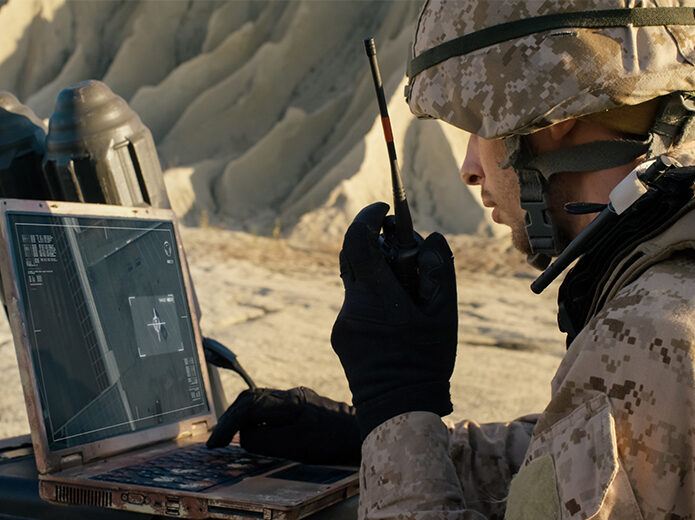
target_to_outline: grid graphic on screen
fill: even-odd
[[[42,214],[8,213],[12,245],[22,301],[25,309],[32,356],[50,448],[59,449],[177,421],[207,412],[209,408],[203,388],[192,323],[172,223],[168,221],[59,216]]]

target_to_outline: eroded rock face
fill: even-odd
[[[187,224],[207,222],[264,234],[282,233],[300,241],[337,241],[359,208],[376,200],[390,200],[389,165],[362,39],[375,36],[400,162],[417,228],[465,234],[488,230],[488,222],[478,202],[458,179],[457,168],[467,143],[463,132],[452,133],[439,123],[415,121],[403,100],[403,79],[410,40],[420,1],[270,2],[266,1],[142,2],[66,2],[62,0],[10,0],[0,6],[0,89],[12,92],[43,119],[50,117],[59,90],[86,79],[99,79],[127,101],[152,132],[161,159],[171,203]]]
[[[202,330],[234,349],[258,384],[282,389],[303,384],[337,400],[351,399],[341,366],[329,346],[331,326],[343,300],[336,255],[346,227],[360,208],[376,200],[390,200],[389,165],[363,39],[374,35],[400,163],[416,228],[424,233],[435,229],[453,234],[489,230],[482,208],[457,176],[467,143],[466,134],[438,122],[414,120],[403,99],[404,74],[409,44],[421,0],[365,1],[334,0],[132,1],[0,0],[0,91],[10,91],[47,123],[61,89],[88,79],[101,80],[128,103],[150,129],[158,149],[172,206],[188,225],[213,224],[249,231],[185,228],[183,236],[199,301],[203,308]],[[555,325],[555,296],[550,290],[530,301],[528,268],[511,265],[505,242],[461,235],[450,240],[459,267],[475,272],[459,273],[460,345],[468,345],[457,365],[451,391],[460,412],[481,421],[500,420],[541,408],[547,399],[546,386],[565,347]],[[29,432],[11,335],[6,320],[0,320],[0,369],[5,385],[0,400],[0,438]],[[244,384],[230,372],[223,375],[227,397],[232,399]],[[257,237],[258,233],[289,236],[290,241]],[[327,242],[328,249],[303,247],[305,242]],[[491,296],[492,283],[502,288]]]

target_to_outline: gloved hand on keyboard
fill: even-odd
[[[228,445],[238,431],[241,445],[247,451],[264,455],[285,458],[305,463],[359,466],[360,460],[361,441],[353,407],[321,396],[309,388],[300,387],[289,390],[259,389],[243,391],[221,417],[206,443],[209,449]]]

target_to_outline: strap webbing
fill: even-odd
[[[408,77],[412,78],[424,70],[455,56],[463,55],[482,48],[543,31],[566,28],[600,28],[634,26],[695,25],[695,7],[657,7],[655,8],[629,8],[561,13],[539,16],[495,25],[445,42],[425,51],[409,62],[407,72]]]
[[[636,158],[646,152],[649,146],[649,138],[643,141],[624,139],[619,140],[595,141],[547,153],[534,157],[522,166],[541,172],[544,178],[549,179],[553,174],[561,172],[581,172],[607,169],[628,164]]]
[[[668,151],[672,145],[677,145],[695,139],[695,92],[675,92],[666,97],[654,122],[651,129],[652,141],[647,154],[647,159],[658,156]]]
[[[503,138],[506,150],[506,159],[499,163],[502,168],[513,167],[519,178],[521,207],[526,211],[526,228],[532,252],[553,256],[558,254],[563,246],[558,241],[557,228],[549,211],[548,198],[545,186],[552,175],[559,172],[575,172],[601,170],[626,165],[645,152],[649,146],[650,138],[641,141],[627,139],[592,142],[534,156],[527,141],[521,135],[514,135]]]

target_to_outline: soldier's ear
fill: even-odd
[[[568,120],[557,123],[547,128],[549,135],[553,140],[558,141],[562,141],[571,131],[575,126],[577,122],[577,119],[568,119]]]
[[[574,140],[576,132],[571,131],[575,129],[578,119],[570,119],[539,130],[528,135],[527,138],[532,151],[535,155],[539,155],[550,152],[577,144]]]

